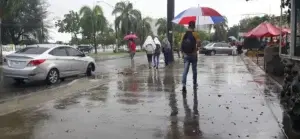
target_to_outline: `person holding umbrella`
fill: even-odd
[[[134,57],[136,52],[136,45],[133,39],[129,39],[129,43],[128,44],[130,52],[130,57],[132,61]]]
[[[195,21],[190,21],[188,26],[188,30],[184,35],[182,41],[181,51],[183,52],[184,62],[184,70],[182,78],[183,90],[185,93],[186,91],[186,83],[187,75],[189,71],[189,67],[191,63],[192,65],[193,77],[193,81],[194,87],[197,87],[197,64],[198,56],[197,54],[198,48],[196,47],[200,47],[200,38],[198,34],[194,31],[195,27]]]
[[[131,60],[133,60],[134,57],[136,52],[136,44],[134,40],[135,39],[139,38],[134,34],[128,34],[130,35],[126,35],[124,38],[124,40],[128,40],[129,42],[128,43],[128,47],[130,55]]]
[[[188,30],[185,34],[182,40],[182,42],[181,49],[184,55],[184,70],[182,80],[183,87],[182,91],[184,97],[186,93],[186,80],[189,69],[190,64],[192,64],[193,76],[193,81],[194,87],[198,87],[197,80],[197,47],[200,47],[200,40],[199,36],[195,31],[195,27],[199,25],[214,24],[220,23],[225,21],[224,17],[214,9],[207,7],[192,7],[183,11],[173,18],[172,22],[174,23],[182,25],[188,25]]]

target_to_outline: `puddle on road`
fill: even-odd
[[[25,111],[20,111],[9,114],[8,115],[0,116],[0,138],[3,139],[29,139],[33,136],[35,128],[41,124],[43,124],[39,122],[43,121],[47,121],[48,118],[49,120],[49,115],[48,115],[44,112],[46,111],[23,110]]]

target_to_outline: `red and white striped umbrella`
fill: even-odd
[[[224,17],[218,12],[215,10],[211,8],[207,7],[194,7],[187,9],[178,14],[172,21],[172,22],[177,24],[186,25],[191,21],[195,21],[197,26],[198,25],[215,24],[220,23],[225,21]]]

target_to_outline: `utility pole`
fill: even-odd
[[[0,64],[2,64],[3,61],[3,52],[2,52],[2,36],[1,36],[2,30],[1,30],[2,29],[2,18],[1,18],[1,13],[0,13],[0,59],[2,59],[0,60]],[[1,12],[1,11],[0,11]]]
[[[282,31],[282,26],[283,22],[282,24],[282,18],[283,10],[284,0],[281,0],[280,9],[280,42],[279,47],[280,45],[279,50],[279,55],[283,54],[282,53],[282,42],[283,40],[282,39],[283,37],[282,34],[283,36]]]
[[[172,23],[173,25],[172,21],[174,17],[174,10],[175,4],[175,0],[167,0],[167,33],[168,39],[171,45],[171,62],[175,61],[174,60],[173,49],[173,27]]]

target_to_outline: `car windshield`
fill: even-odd
[[[25,54],[41,54],[45,52],[45,51],[49,49],[50,48],[40,47],[27,47],[25,48],[24,48],[16,52],[16,53]]]

